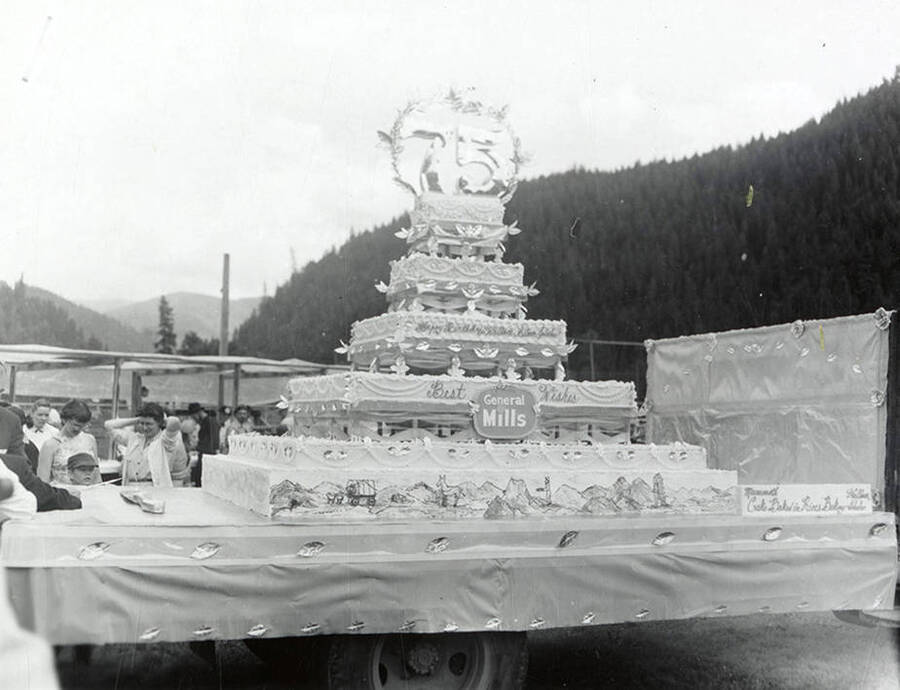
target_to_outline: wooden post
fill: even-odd
[[[230,258],[228,253],[223,254],[223,274],[221,294],[222,294],[220,320],[219,356],[228,356],[229,304],[229,266]]]
[[[235,364],[233,371],[233,387],[232,412],[238,406],[239,402],[240,379],[241,371],[241,364]]]
[[[218,395],[217,399],[218,411],[220,412],[225,404],[225,373],[224,368],[220,366],[218,373]]]
[[[9,366],[9,383],[8,398],[10,404],[14,404],[16,396],[16,382],[17,366],[13,364]]]
[[[594,342],[590,340],[589,345],[590,366],[591,376],[591,380],[596,381],[595,365],[594,354]]]
[[[120,383],[122,362],[122,358],[116,358],[114,362],[111,403],[111,415],[113,419],[117,418],[119,414],[120,392]]]
[[[131,405],[131,416],[137,415],[136,414],[141,405],[141,399],[142,377],[139,373],[133,371],[132,376]]]
[[[229,309],[229,271],[230,257],[228,253],[223,254],[223,273],[221,293],[219,345],[219,356],[224,357],[228,355],[228,331]],[[218,407],[220,411],[225,404],[225,381],[224,370],[220,370],[218,378]],[[236,401],[237,395],[236,390],[233,397]],[[235,381],[235,388],[238,386],[237,381]]]
[[[120,385],[122,358],[116,358],[114,362],[113,378],[112,389],[111,418],[116,419],[119,415],[120,391]],[[115,458],[114,443],[109,438],[107,458],[111,460]]]

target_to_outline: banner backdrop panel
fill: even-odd
[[[884,487],[886,396],[889,343],[888,328],[893,312],[881,310],[873,314],[803,322],[648,342],[647,439],[653,443],[687,442],[707,447],[711,467],[738,470],[740,483],[867,483],[880,490]]]

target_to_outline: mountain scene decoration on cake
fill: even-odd
[[[630,479],[620,475],[611,485],[593,484],[580,491],[567,483],[554,488],[551,475],[545,475],[543,485],[531,487],[524,480],[511,475],[505,485],[488,480],[481,482],[471,480],[449,485],[445,474],[437,475],[432,482],[416,481],[408,485],[379,483],[376,479],[350,479],[346,483],[322,482],[310,488],[291,480],[283,480],[269,490],[272,516],[281,519],[302,519],[311,515],[330,515],[354,518],[458,519],[463,518],[507,519],[521,516],[609,516],[663,512],[667,514],[688,514],[718,512],[734,512],[735,494],[733,488],[702,487],[681,487],[667,493],[663,473],[655,473],[649,481],[640,476]]]
[[[645,446],[630,443],[631,424],[638,411],[633,382],[569,380],[565,366],[575,343],[567,340],[565,320],[528,319],[526,302],[539,291],[526,281],[524,266],[505,263],[506,241],[522,232],[516,223],[505,223],[505,205],[515,191],[522,158],[519,141],[506,120],[506,110],[491,108],[467,93],[454,93],[408,104],[381,139],[390,151],[396,181],[415,196],[408,226],[396,234],[406,241],[406,255],[391,262],[389,283],[375,286],[388,303],[383,314],[353,322],[349,341],[334,349],[349,362],[349,371],[291,380],[284,401],[292,420],[292,438],[231,437],[229,455],[204,459],[202,486],[209,492],[274,519],[497,519],[683,513],[736,513],[737,473],[709,469],[703,448],[681,444]]]

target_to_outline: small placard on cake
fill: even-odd
[[[537,422],[537,407],[535,399],[531,392],[521,387],[506,385],[500,385],[479,393],[472,407],[473,419],[475,431],[483,438],[498,440],[513,440],[525,438],[535,429]]]
[[[741,511],[743,515],[802,515],[819,514],[823,515],[868,514],[873,512],[873,502],[870,484],[787,484],[785,485],[740,485]]]

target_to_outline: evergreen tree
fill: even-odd
[[[154,349],[156,353],[173,354],[176,346],[176,334],[174,328],[174,318],[173,311],[164,294],[160,299],[158,310],[159,310],[159,323],[157,333],[157,338],[154,342]]]
[[[187,356],[210,355],[217,355],[219,347],[219,340],[215,338],[207,340],[202,338],[194,331],[189,331],[183,336],[181,345],[178,350],[178,354]]]

